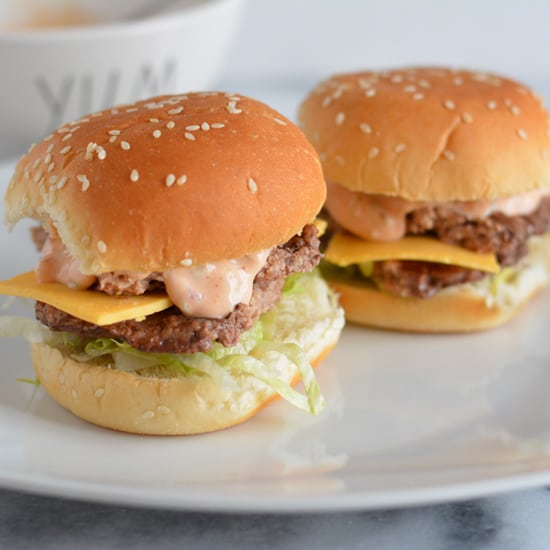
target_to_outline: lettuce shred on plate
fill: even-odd
[[[251,330],[243,333],[235,346],[227,347],[215,342],[209,351],[190,354],[180,353],[154,353],[137,350],[126,343],[107,338],[84,339],[69,333],[51,331],[35,320],[17,317],[0,317],[0,336],[24,336],[30,343],[43,343],[67,350],[73,359],[83,363],[103,358],[108,366],[122,370],[138,372],[152,367],[162,367],[162,372],[169,376],[210,376],[218,383],[229,389],[239,389],[237,379],[233,375],[246,374],[269,386],[282,397],[300,409],[317,414],[324,408],[325,402],[306,353],[315,345],[307,340],[313,323],[316,329],[315,341],[323,337],[319,331],[330,330],[341,314],[334,306],[336,299],[317,271],[295,274],[287,279],[280,302],[269,312],[263,315]],[[293,371],[299,374],[303,384],[304,393],[297,392],[279,373],[287,371],[289,362]],[[303,320],[313,317],[312,323],[304,327]]]

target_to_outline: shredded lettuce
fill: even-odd
[[[292,275],[286,282],[280,302],[269,312],[263,315],[252,329],[242,334],[236,345],[227,348],[216,342],[208,352],[186,353],[160,353],[142,352],[125,343],[109,338],[85,340],[74,335],[50,331],[37,322],[29,319],[0,317],[0,336],[24,336],[31,342],[42,342],[64,349],[75,360],[86,363],[103,358],[116,369],[135,372],[160,366],[172,376],[208,376],[228,390],[239,390],[239,376],[251,376],[297,407],[317,415],[326,405],[308,358],[317,355],[310,349],[305,349],[297,327],[301,326],[306,313],[315,317],[316,327],[320,320],[327,325],[323,330],[342,330],[343,318],[340,309],[336,307],[336,299],[317,271],[310,273]],[[288,372],[302,380],[304,394],[292,387]]]
[[[26,383],[35,386],[40,386],[40,380],[37,378],[32,379],[28,378],[16,378],[17,382]]]

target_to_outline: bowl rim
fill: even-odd
[[[184,21],[192,21],[217,10],[222,6],[234,4],[236,8],[243,4],[245,0],[203,0],[199,3],[194,3],[187,7],[178,10],[170,11],[141,19],[124,19],[113,21],[106,20],[96,24],[90,24],[75,26],[46,28],[34,30],[30,29],[14,30],[15,31],[5,30],[0,31],[0,43],[25,43],[42,41],[46,40],[75,41],[112,37],[123,38],[129,35],[136,35],[177,27]]]

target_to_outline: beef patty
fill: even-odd
[[[494,253],[501,266],[514,265],[527,254],[527,241],[529,237],[550,231],[550,197],[545,197],[535,211],[527,215],[507,216],[498,212],[480,220],[472,220],[451,210],[449,206],[428,206],[411,212],[407,217],[407,234],[430,236],[452,245],[456,245],[480,253]],[[405,297],[429,297],[446,287],[479,280],[486,276],[485,272],[460,267],[434,263],[415,261],[389,260],[375,263],[371,278],[380,289]]]
[[[91,338],[106,337],[124,341],[138,349],[151,352],[189,353],[209,350],[214,342],[218,341],[225,346],[231,346],[236,344],[241,334],[253,326],[261,314],[272,308],[280,298],[285,279],[292,273],[311,271],[320,262],[319,242],[315,226],[309,225],[303,228],[302,235],[296,235],[286,243],[275,248],[271,252],[265,265],[254,280],[252,297],[249,304],[238,304],[232,312],[222,319],[186,317],[180,310],[174,307],[149,316],[141,321],[129,320],[104,326],[100,326],[84,321],[42,302],[37,302],[35,309],[37,319],[54,330],[68,332]],[[119,293],[111,284],[110,289],[112,293]],[[160,282],[152,280],[157,288]],[[115,278],[106,278],[112,282]]]

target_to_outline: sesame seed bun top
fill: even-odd
[[[440,68],[404,68],[399,70],[337,75],[319,84],[302,103],[299,110],[299,122],[304,131],[319,152],[327,180],[359,192],[397,196],[408,200],[441,201],[491,199],[519,194],[550,186],[550,139],[547,113],[539,98],[523,85],[509,79],[484,73]]]
[[[71,254],[80,261],[81,270],[86,273],[113,271],[160,271],[175,267],[240,257],[284,242],[314,219],[325,198],[325,186],[318,155],[300,130],[282,115],[264,104],[244,96],[212,92],[160,97],[95,113],[64,125],[30,150],[18,163],[6,194],[5,219],[10,225],[25,217],[36,218],[49,228],[55,228]]]

